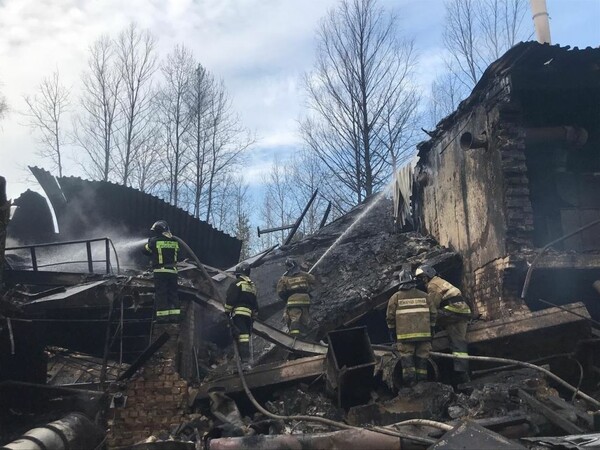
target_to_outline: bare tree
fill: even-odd
[[[328,169],[330,176],[335,177],[346,190],[346,203],[350,206],[360,202],[389,181],[395,157],[403,151],[397,147],[408,130],[397,130],[397,127],[412,125],[410,117],[416,109],[418,99],[410,83],[416,60],[413,43],[399,40],[397,23],[394,17],[385,13],[374,0],[345,0],[334,10],[330,11],[321,24],[318,33],[317,61],[313,71],[304,78],[311,115],[301,123],[301,132],[306,143],[319,157]]]
[[[139,190],[145,192],[160,196],[162,198],[168,199],[171,191],[165,192],[163,187],[168,185],[168,180],[164,172],[164,156],[163,152],[164,146],[164,138],[160,131],[159,123],[154,128],[154,133],[152,133],[136,159],[132,163],[133,172],[132,181],[132,185]]]
[[[4,95],[0,91],[0,120],[4,118],[8,111],[8,104]]]
[[[296,197],[293,191],[291,164],[285,164],[276,156],[271,167],[269,172],[263,174],[263,183],[265,191],[264,198],[264,203],[262,209],[263,223],[268,227],[280,227],[294,222],[298,212]],[[278,232],[279,242],[283,242],[287,233],[286,229]]]
[[[446,72],[436,78],[432,83],[430,93],[429,112],[429,120],[430,126],[434,127],[442,118],[447,116],[455,110],[461,100],[466,97],[467,93],[466,89],[453,73]]]
[[[507,50],[521,40],[529,40],[534,31],[524,23],[528,12],[528,0],[445,0],[446,14],[444,32],[444,43],[448,56],[445,62],[447,73],[438,77],[432,89],[433,102],[430,106],[430,113],[436,122],[455,109],[460,101],[471,91],[487,67]]]
[[[82,113],[76,120],[74,139],[85,151],[89,158],[89,164],[83,164],[85,172],[94,179],[108,181],[112,173],[116,135],[119,91],[122,79],[115,65],[115,50],[114,42],[107,36],[101,36],[89,49],[88,67],[82,78],[82,93],[80,101]]]
[[[116,41],[116,51],[119,71],[122,84],[119,101],[120,111],[123,117],[123,122],[120,128],[122,136],[119,145],[119,163],[118,167],[121,184],[129,185],[132,174],[132,165],[152,135],[152,123],[150,119],[153,112],[153,102],[152,77],[157,67],[155,38],[147,30],[141,31],[135,24],[131,24],[120,33]]]
[[[306,235],[311,234],[318,230],[320,224],[328,204],[326,197],[331,194],[327,189],[326,185],[323,181],[326,176],[323,164],[316,154],[308,149],[304,149],[293,156],[290,165],[290,187],[295,205],[298,212],[303,210],[313,194],[318,188],[321,193],[327,195],[318,195],[304,217],[301,226],[301,231]]]
[[[28,118],[30,127],[39,133],[40,145],[40,154],[52,160],[58,170],[58,174],[61,178],[63,174],[63,146],[66,140],[66,133],[63,128],[64,116],[69,110],[70,102],[70,91],[60,83],[59,71],[55,71],[51,76],[43,79],[34,97],[28,96],[23,97],[28,108],[24,115]]]
[[[214,93],[214,77],[199,63],[195,70],[188,90],[187,105],[190,115],[190,130],[189,134],[193,153],[191,165],[191,182],[193,186],[193,202],[192,209],[194,217],[199,218],[201,213],[201,201],[208,176],[208,146],[210,141],[208,121],[210,100]]]
[[[187,139],[192,117],[187,109],[188,105],[187,100],[194,73],[194,61],[191,52],[183,46],[177,45],[167,57],[161,68],[164,79],[164,83],[157,97],[162,124],[165,131],[166,149],[164,161],[169,175],[170,201],[174,206],[179,206],[179,192],[184,173],[189,163],[187,156],[188,144]]]
[[[242,153],[256,141],[250,132],[241,125],[239,117],[232,112],[232,105],[222,81],[215,85],[213,92],[209,100],[207,124],[208,142],[208,165],[206,219],[207,223],[211,221],[213,194],[216,183],[223,172],[232,171],[242,162]]]

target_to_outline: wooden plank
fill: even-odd
[[[540,330],[580,323],[587,324],[586,318],[580,317],[558,308],[549,308],[543,310],[532,312],[529,314],[508,318],[485,322],[476,322],[470,326],[467,335],[467,339],[470,344],[480,343],[497,339],[502,339],[511,337]],[[564,305],[563,308],[574,312],[587,318],[590,318],[589,312],[583,303],[580,302],[571,304]],[[434,350],[447,348],[448,342],[446,332],[436,333],[433,344]]]
[[[585,431],[581,428],[566,419],[546,405],[521,389],[519,389],[519,397],[529,404],[530,407],[547,418],[549,422],[550,422],[564,431],[570,434],[583,434]]]
[[[246,381],[250,389],[268,386],[286,382],[319,376],[324,373],[325,367],[325,356],[321,355],[297,359],[281,363],[275,363],[260,365],[245,373]],[[227,393],[243,391],[243,387],[237,372],[214,380],[201,384],[195,398],[197,400],[207,399],[209,389],[217,387],[224,389]]]

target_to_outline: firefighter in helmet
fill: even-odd
[[[277,286],[277,292],[280,298],[286,301],[286,308],[284,312],[284,319],[287,325],[289,334],[298,337],[306,335],[310,321],[309,310],[311,302],[311,292],[315,283],[315,278],[313,275],[303,271],[296,260],[291,258],[287,258],[285,263],[287,270],[279,280]]]
[[[428,265],[421,265],[415,272],[416,278],[424,284],[437,311],[437,320],[436,324],[447,332],[452,353],[456,356],[468,356],[468,349],[466,336],[468,323],[472,316],[471,309],[464,299],[460,290],[447,281],[438,276],[436,270]],[[468,359],[454,359],[454,378],[456,383],[463,383],[470,380]]]
[[[386,320],[392,342],[396,342],[402,367],[402,378],[404,383],[409,386],[427,379],[427,361],[431,348],[432,333],[431,326],[435,319],[435,307],[426,293],[416,288],[416,281],[409,270],[403,269],[399,275],[399,291],[393,294],[388,302]]]
[[[235,269],[236,280],[230,284],[226,294],[225,311],[230,315],[233,327],[234,338],[237,339],[240,356],[244,365],[248,367],[251,361],[252,357],[250,349],[250,342],[252,330],[252,321],[256,318],[258,313],[257,292],[256,286],[250,278],[250,265],[242,261]]]
[[[169,226],[165,220],[159,220],[152,225],[151,230],[153,234],[149,239],[143,250],[146,255],[150,256],[153,268],[155,291],[156,317],[158,322],[178,322],[181,313],[178,296],[178,276],[176,267],[179,249],[179,243],[173,236],[170,231]]]

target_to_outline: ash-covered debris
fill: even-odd
[[[390,295],[397,287],[397,275],[403,264],[409,264],[414,267],[426,261],[438,268],[451,279],[457,278],[461,264],[457,254],[439,245],[432,239],[414,232],[398,233],[394,231],[391,200],[378,196],[374,196],[344,216],[329,224],[314,234],[273,252],[265,258],[260,266],[252,269],[252,278],[258,287],[259,317],[271,326],[284,330],[283,312],[286,303],[278,297],[276,290],[277,282],[285,271],[285,260],[289,257],[296,258],[316,276],[317,284],[313,292],[310,309],[312,338],[323,339],[326,333],[340,326],[354,323],[362,316],[377,307],[383,308]],[[255,351],[259,356],[264,348],[270,349],[272,346],[257,339]],[[362,215],[369,206],[370,211]],[[345,233],[344,237],[336,242]]]

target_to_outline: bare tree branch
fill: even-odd
[[[108,181],[113,173],[116,142],[117,125],[119,120],[117,107],[122,79],[115,65],[115,45],[108,36],[101,36],[89,49],[88,67],[82,78],[82,93],[80,101],[82,112],[76,119],[74,137],[75,142],[84,149],[89,158],[88,163],[83,165],[85,171],[91,178]]]
[[[307,145],[321,160],[329,172],[345,190],[348,197],[344,203],[353,206],[386,184],[401,155],[408,152],[416,124],[414,119],[420,99],[411,83],[416,57],[412,43],[399,40],[396,19],[378,7],[375,0],[344,0],[336,9],[331,11],[322,22],[317,34],[318,44],[316,64],[313,71],[304,78],[310,115],[301,122],[300,130]]]
[[[58,71],[55,71],[50,77],[44,78],[39,86],[37,93],[33,97],[25,95],[24,99],[28,109],[24,114],[28,119],[29,126],[38,133],[41,156],[51,159],[58,171],[58,175],[62,177],[63,173],[63,160],[62,147],[66,142],[66,134],[63,128],[64,115],[69,111],[70,101],[70,90],[61,85]]]

